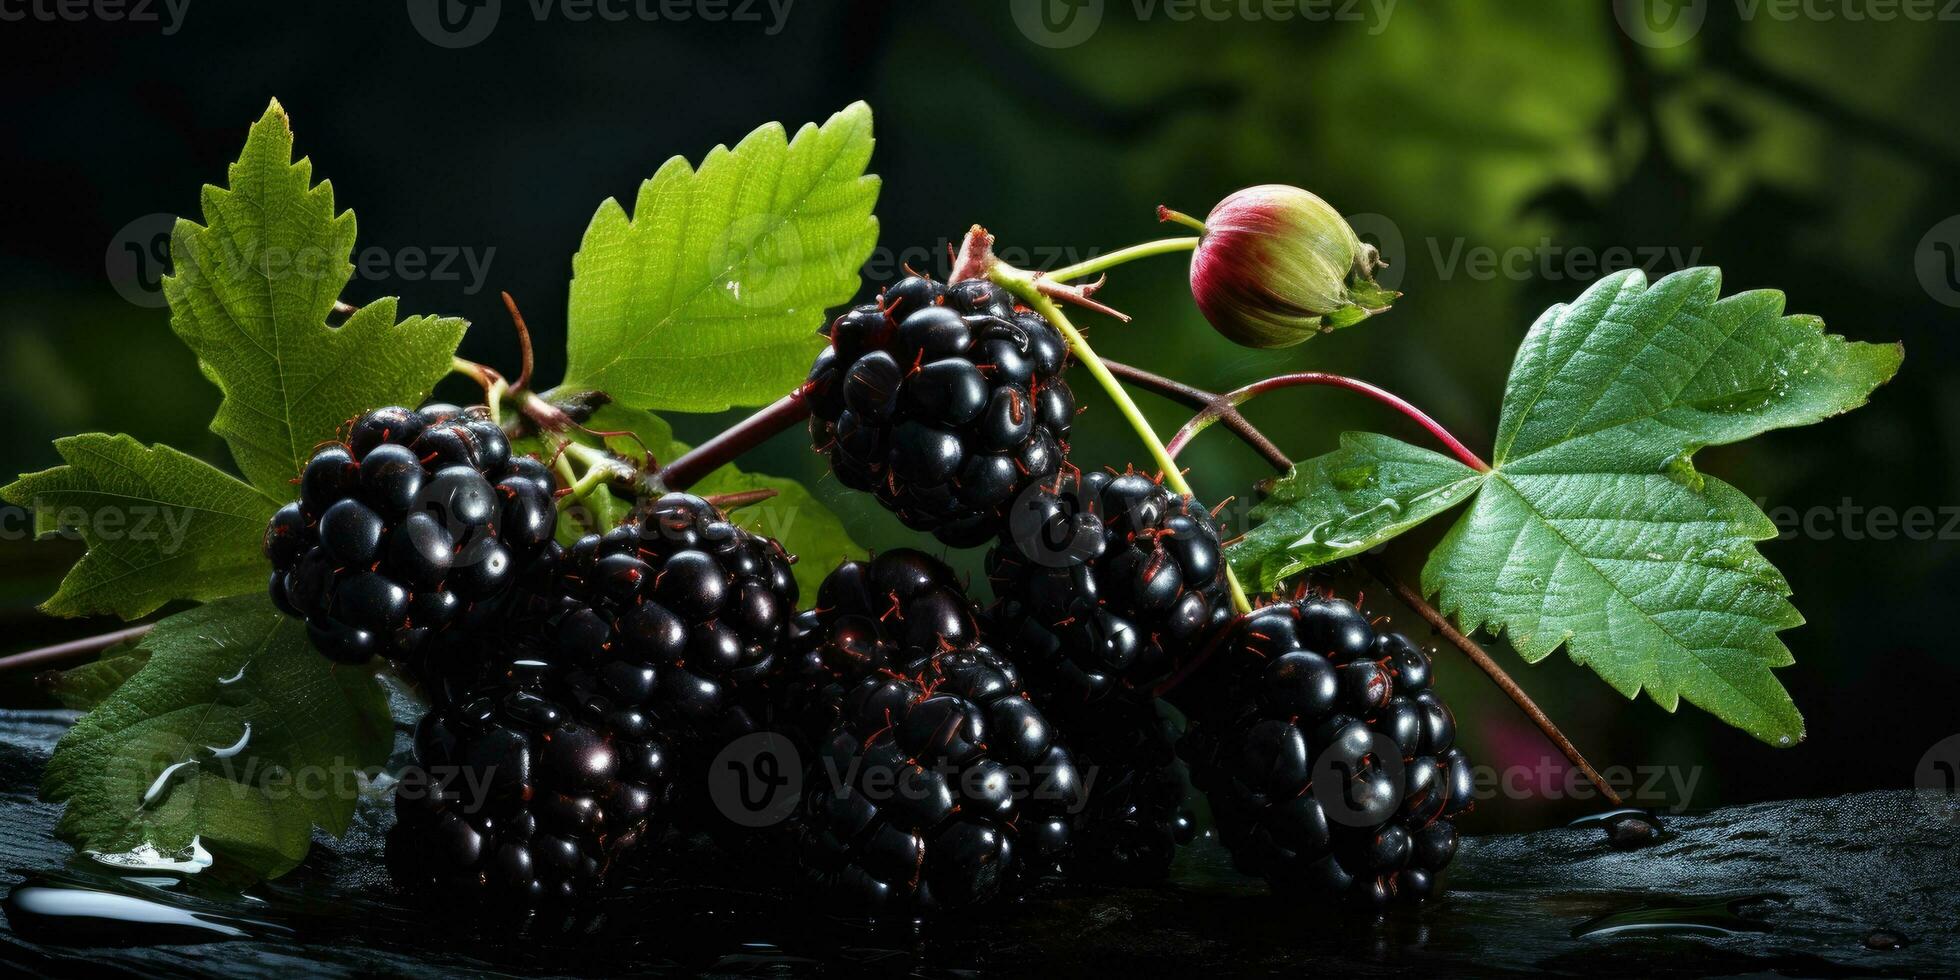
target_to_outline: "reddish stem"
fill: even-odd
[[[0,658],[0,672],[24,668],[60,666],[70,661],[79,660],[90,654],[98,653],[122,643],[140,638],[152,630],[155,624],[149,623],[26,651]]]
[[[520,375],[512,387],[514,391],[521,391],[527,388],[532,376],[533,360],[533,350],[530,335],[525,322],[513,297],[507,291],[500,294],[512,318],[521,350],[521,364]]]
[[[1468,656],[1527,714],[1546,736],[1615,807],[1625,806],[1622,799],[1520,686],[1492,661],[1487,652],[1456,629],[1440,612],[1431,606],[1412,588],[1394,576],[1380,559],[1370,556],[1361,560],[1363,567],[1427,622],[1436,631]]]
[[[811,410],[800,388],[678,457],[648,477],[649,488],[657,491],[684,490],[709,473],[809,416]]]
[[[703,498],[709,503],[724,511],[728,511],[762,502],[777,496],[779,492],[772,488],[760,488],[752,490],[733,492],[725,494],[711,495]]]
[[[1330,386],[1360,393],[1394,409],[1421,426],[1466,465],[1481,472],[1488,472],[1491,467],[1439,423],[1405,399],[1373,384],[1344,376],[1320,372],[1303,372],[1268,378],[1212,399],[1169,442],[1167,450],[1174,457],[1200,431],[1223,416],[1226,409],[1233,409],[1266,392],[1301,386]]]

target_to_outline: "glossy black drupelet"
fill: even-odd
[[[1122,688],[1144,691],[1171,675],[1231,617],[1217,526],[1201,505],[1140,474],[1095,472],[1061,477],[1052,488],[1028,494],[1013,506],[1002,539],[987,556],[987,573],[998,601],[991,612],[1005,625],[1018,630],[1031,655],[1052,665],[1058,694],[1094,698]],[[1037,663],[1023,662],[1032,675],[1044,673]]]
[[[777,701],[794,728],[814,744],[826,739],[841,721],[844,695],[865,677],[899,670],[943,650],[972,650],[981,642],[980,627],[959,577],[939,559],[913,549],[893,549],[866,560],[841,562],[820,584],[814,607],[799,615],[798,643],[772,679],[779,693]]]
[[[541,911],[570,911],[602,889],[609,868],[661,831],[673,796],[668,745],[650,730],[623,730],[616,718],[575,689],[564,669],[525,659],[482,671],[470,682],[455,674],[444,679],[458,688],[436,701],[416,728],[414,766],[405,773],[396,793],[397,822],[388,840],[388,864],[398,883],[464,913],[518,916]]]
[[[574,681],[616,711],[634,713],[682,741],[711,743],[755,730],[761,725],[763,682],[790,635],[799,597],[790,558],[777,542],[740,528],[708,501],[689,494],[669,493],[640,508],[633,520],[605,533],[585,536],[563,554],[542,626],[551,659],[572,667]]]
[[[313,645],[336,662],[361,663],[377,654],[400,660],[412,656],[434,637],[460,625],[494,628],[498,607],[518,568],[535,558],[551,539],[555,526],[555,482],[547,467],[533,457],[513,457],[503,430],[480,408],[465,410],[439,403],[416,411],[398,407],[375,409],[353,422],[346,441],[319,448],[299,476],[300,499],[280,509],[268,524],[263,547],[273,566],[268,592],[278,609],[306,621]]]
[[[830,723],[807,778],[797,859],[805,874],[827,897],[864,912],[907,915],[976,906],[1016,892],[1057,869],[1067,850],[1071,825],[1082,802],[1081,775],[1050,723],[1026,695],[1014,667],[986,644],[973,608],[944,564],[918,552],[902,550],[839,566],[822,588],[817,609],[809,618],[813,638],[797,671],[807,682],[801,689],[819,708],[803,718]]]
[[[1161,880],[1168,872],[1179,847],[1193,840],[1196,820],[1187,806],[1185,782],[1175,756],[1176,731],[1153,698],[1128,693],[1072,704],[1043,701],[1070,746],[1080,771],[1094,774],[1087,787],[1087,800],[1072,837],[1067,869],[1072,879],[1141,886]]]
[[[876,302],[859,306],[837,318],[829,327],[830,346],[818,356],[806,384],[813,444],[829,456],[833,473],[846,487],[871,492],[910,528],[931,532],[949,546],[979,545],[999,534],[1002,510],[1026,488],[1053,477],[1063,465],[1076,402],[1062,374],[1067,360],[1067,344],[1054,327],[1032,311],[1016,308],[1009,293],[986,281],[968,280],[945,286],[919,276],[893,283]]]
[[[1211,804],[1218,832],[1242,871],[1266,877],[1278,891],[1320,898],[1342,898],[1368,906],[1429,897],[1458,845],[1452,818],[1471,806],[1474,786],[1470,764],[1455,744],[1455,720],[1431,684],[1430,657],[1399,633],[1377,632],[1354,606],[1339,599],[1312,598],[1266,606],[1237,622],[1213,652],[1203,702],[1182,748]]]

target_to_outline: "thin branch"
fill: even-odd
[[[1440,612],[1430,605],[1412,588],[1394,576],[1379,558],[1368,555],[1360,561],[1365,569],[1426,621],[1435,630],[1479,666],[1519,707],[1560,750],[1615,807],[1625,806],[1624,802],[1547,715],[1536,704],[1489,656],[1480,646],[1457,630]]]
[[[520,311],[513,297],[507,291],[500,294],[511,316],[520,346],[521,358],[520,375],[513,386],[514,390],[521,391],[527,388],[532,377],[533,361],[533,349],[530,334]]]
[[[772,488],[759,488],[755,489],[708,496],[703,499],[725,512],[765,501],[778,496],[778,491]]]
[[[684,490],[709,473],[765,441],[808,417],[811,411],[801,388],[728,428],[711,439],[676,458],[648,477],[648,490],[654,493]]]
[[[1323,386],[1336,387],[1361,394],[1394,409],[1420,426],[1441,443],[1462,463],[1481,472],[1487,472],[1491,467],[1438,422],[1405,399],[1373,384],[1345,376],[1320,372],[1302,372],[1268,378],[1214,398],[1176,434],[1169,444],[1169,451],[1174,456],[1196,435],[1222,416],[1225,411],[1235,408],[1266,392],[1301,386]]]
[[[1113,374],[1194,409],[1203,409],[1216,402],[1217,396],[1179,381],[1119,362],[1105,360],[1105,364]],[[1217,419],[1282,473],[1292,468],[1293,461],[1240,413],[1235,406],[1226,405]]]
[[[18,669],[50,667],[59,667],[143,636],[154,628],[155,623],[149,623],[0,657],[0,672]]]

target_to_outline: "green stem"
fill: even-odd
[[[1148,448],[1167,485],[1175,492],[1194,499],[1195,495],[1152,427],[1121,384],[1063,312],[1051,299],[1036,288],[1034,278],[1019,270],[996,264],[992,273],[994,279],[1055,326],[1067,340],[1075,355],[1095,378]],[[1229,564],[1226,568],[1227,583],[1235,608],[1241,613],[1251,612],[1251,605]]]
[[[1194,250],[1201,241],[1199,237],[1193,236],[1152,241],[1123,248],[1044,274],[1049,278],[1061,281],[1094,275],[1136,259]]]
[[[1202,234],[1209,230],[1203,221],[1185,213],[1160,205],[1158,209],[1158,216],[1160,221],[1172,222],[1185,225],[1198,231]]]
[[[558,499],[557,506],[561,511],[569,508],[583,499],[597,486],[607,481],[612,475],[606,467],[591,467],[571,485],[570,492]]]

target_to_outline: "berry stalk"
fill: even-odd
[[[29,650],[0,658],[0,672],[33,667],[57,667],[104,651],[120,644],[140,639],[154,628],[155,623],[148,623]]]
[[[1059,307],[1037,283],[1035,276],[994,259],[987,273],[995,282],[1006,288],[1046,319],[1065,337],[1074,353],[1106,392],[1149,450],[1167,485],[1176,493],[1195,498],[1193,491],[1164,445],[1125,389]],[[1227,584],[1234,606],[1241,613],[1251,612],[1251,604],[1232,569],[1227,565],[1225,569]]]
[[[798,389],[674,459],[646,478],[655,493],[685,490],[703,477],[775,435],[808,418],[811,411],[802,389]]]
[[[1195,236],[1150,241],[1120,249],[1059,269],[1046,273],[1047,277],[1058,281],[1091,276],[1140,258],[1193,251],[1202,240]]]
[[[1173,458],[1200,432],[1250,400],[1266,392],[1299,386],[1332,386],[1359,393],[1387,405],[1418,424],[1447,448],[1460,462],[1481,472],[1488,472],[1491,467],[1444,427],[1405,399],[1373,384],[1344,376],[1320,372],[1302,372],[1264,379],[1226,394],[1215,396],[1175,434],[1167,449]]]

